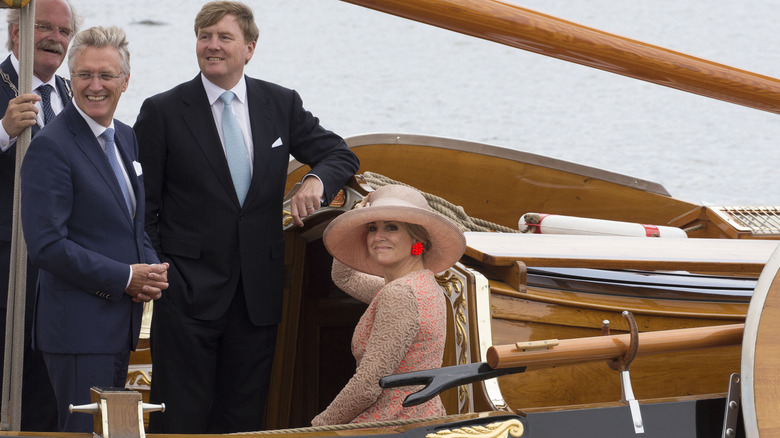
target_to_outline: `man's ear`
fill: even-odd
[[[16,53],[18,50],[20,39],[19,35],[20,31],[20,28],[18,24],[10,24],[11,28],[11,37],[13,44],[14,50],[15,48],[14,52],[18,59],[18,53]]]

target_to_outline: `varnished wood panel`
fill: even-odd
[[[621,387],[619,373],[609,368],[605,361],[530,370],[525,373],[499,378],[501,391],[509,406],[515,409],[617,401],[621,399]],[[641,357],[633,362],[630,369],[633,390],[636,399],[672,397],[684,395],[697,395],[727,392],[730,374],[739,371],[739,360],[740,350],[737,346],[723,349],[704,350],[694,356],[678,353]]]
[[[334,285],[331,279],[331,269],[332,259],[325,248],[321,239],[314,239],[307,244],[300,313],[299,334],[292,391],[290,421],[285,427],[300,427],[309,426],[312,418],[326,408],[353,375],[356,364],[351,352],[351,340],[355,325],[366,308],[365,304],[349,296]]]
[[[375,172],[438,196],[463,208],[466,214],[514,229],[518,229],[518,220],[527,212],[557,214],[649,224],[697,227],[688,235],[699,238],[755,238],[749,233],[738,233],[720,217],[703,212],[701,206],[675,199],[659,184],[624,175],[530,153],[461,140],[419,135],[370,134],[346,138],[347,143],[360,159],[361,165],[358,173]],[[287,191],[309,171],[309,167],[293,160],[288,167]],[[506,145],[515,148],[521,145]]]
[[[747,305],[741,305],[742,313],[725,317],[713,317],[716,309],[737,307],[733,305],[720,306],[716,303],[702,303],[702,313],[694,312],[696,303],[669,300],[668,306],[654,300],[648,303],[640,298],[627,298],[592,295],[588,307],[584,307],[585,300],[566,302],[551,302],[533,292],[513,296],[504,296],[493,293],[491,297],[492,319],[499,320],[536,323],[559,327],[588,328],[599,331],[603,321],[610,321],[610,330],[625,332],[629,329],[622,313],[625,309],[633,313],[640,331],[654,331],[738,323],[744,322]],[[510,342],[541,340],[549,338],[549,334],[545,330],[526,339],[518,338]],[[679,312],[677,308],[684,308],[686,312]],[[549,296],[559,291],[548,291]],[[563,294],[570,295],[564,290]]]
[[[742,387],[744,404],[743,411],[745,418],[747,436],[751,438],[780,436],[780,379],[777,372],[780,367],[780,295],[780,252],[776,252],[773,256],[765,271],[759,279],[747,318],[742,359],[743,374]]]
[[[631,310],[635,315],[640,331],[653,331],[738,323],[743,322],[748,304],[720,303],[699,303],[674,300],[647,300],[640,297],[601,296],[572,292],[529,288],[527,293],[519,293],[500,288],[501,282],[491,283],[492,345],[512,344],[516,342],[600,336],[602,321],[609,320],[612,334],[626,333],[627,325],[621,314],[622,310]],[[685,395],[719,393],[727,391],[730,373],[740,371],[740,347],[724,347],[680,353],[669,353],[637,358],[631,365],[632,384],[636,398],[672,397]],[[602,361],[590,363],[530,369],[527,373],[499,378],[501,391],[509,406],[518,409],[604,402],[619,400],[621,396],[619,375]],[[720,310],[727,314],[718,316]]]
[[[465,145],[449,140],[463,147],[474,147],[470,150],[458,150],[441,147],[418,146],[410,144],[357,145],[350,147],[360,160],[360,173],[368,171],[379,173],[445,199],[464,208],[467,214],[516,229],[517,222],[524,213],[533,212],[561,214],[664,225],[670,220],[692,209],[696,206],[642,188],[649,184],[638,179],[633,187],[627,177],[538,156],[538,163],[521,162],[515,155],[531,155],[518,153],[504,157],[474,152],[487,146],[474,143]],[[304,166],[290,172],[288,178],[288,189],[302,178],[308,168]],[[486,147],[491,151],[496,149],[504,153],[508,150]]]
[[[354,373],[355,362],[350,350],[350,343],[355,324],[367,306],[348,296],[334,285],[330,277],[332,259],[326,251],[319,235],[307,236],[312,240],[306,240],[295,230],[286,233],[287,250],[285,256],[286,271],[284,317],[279,329],[266,417],[266,426],[273,429],[309,426],[312,418],[326,407]]]
[[[516,229],[523,213],[534,212],[564,214],[632,221],[641,217],[648,221],[660,220],[662,225],[688,207],[670,198],[582,175],[485,155],[477,155],[467,152],[399,144],[383,148],[353,147],[361,162],[360,171],[372,171],[413,186],[421,190],[441,197],[456,205],[463,206],[467,214]],[[649,209],[649,203],[661,209]],[[671,215],[659,218],[661,212]],[[416,160],[407,160],[413,155]]]

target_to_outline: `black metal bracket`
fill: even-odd
[[[726,404],[724,418],[723,429],[721,437],[724,438],[734,438],[737,433],[737,429],[741,400],[741,379],[739,373],[733,373],[730,377],[729,389],[726,400]]]
[[[445,390],[458,386],[505,375],[524,372],[527,367],[518,367],[498,369],[493,369],[485,362],[439,368],[394,375],[383,377],[379,382],[380,387],[387,388],[415,385],[424,385],[424,388],[407,396],[402,405],[406,407],[414,406],[426,402]]]

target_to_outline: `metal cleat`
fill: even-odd
[[[143,414],[146,412],[165,411],[165,404],[155,405],[143,403],[141,393],[123,388],[106,388],[94,387],[90,389],[92,404],[75,406],[71,404],[68,409],[72,413],[77,412],[94,414],[94,436],[104,438],[145,438]]]

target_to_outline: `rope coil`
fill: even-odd
[[[478,218],[470,217],[461,206],[456,205],[438,196],[424,192],[412,186],[392,179],[383,175],[372,172],[364,172],[363,176],[367,183],[374,189],[390,184],[396,184],[413,188],[423,194],[431,209],[453,221],[462,231],[494,232],[517,233],[518,231],[508,227]]]
[[[340,431],[360,429],[394,427],[416,423],[444,420],[459,417],[460,415],[456,414],[446,416],[397,420],[390,420],[377,422],[361,423],[354,423],[334,425],[316,426],[301,428],[282,429],[261,431],[245,432],[234,433],[230,435],[246,435],[269,434],[292,433],[298,434],[328,431]]]

